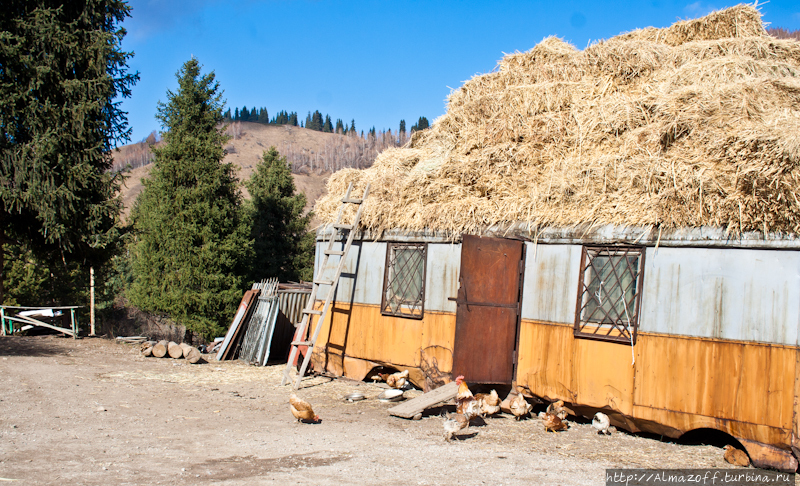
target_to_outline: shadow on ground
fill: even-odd
[[[73,339],[70,337],[63,337],[52,335],[47,336],[6,336],[0,337],[0,356],[16,356],[39,357],[52,356],[64,356],[69,355],[69,350],[62,345],[66,339]]]

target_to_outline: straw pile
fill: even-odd
[[[496,71],[475,77],[449,95],[447,112],[428,130],[416,133],[408,147],[384,151],[369,170],[340,170],[329,179],[328,195],[317,204],[317,214],[325,221],[333,221],[349,182],[353,182],[358,195],[368,181],[373,184],[361,225],[373,230],[393,228],[442,231],[455,237],[462,233],[478,233],[485,227],[526,221],[531,227],[613,224],[670,228],[708,226],[724,227],[731,235],[752,230],[800,235],[800,202],[797,197],[800,179],[800,42],[767,36],[758,11],[750,5],[741,5],[660,29],[650,28],[629,32],[580,50],[554,37],[547,38],[528,52],[505,55]]]

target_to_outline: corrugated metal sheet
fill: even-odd
[[[289,290],[278,290],[279,307],[281,311],[291,324],[296,325],[301,322],[303,316],[302,312],[311,294],[311,290],[299,289],[293,289]]]
[[[580,271],[581,245],[553,245],[526,243],[526,262],[521,314],[523,319],[572,324],[575,320],[576,298]]]
[[[793,345],[798,345],[798,317],[800,310],[800,252],[734,249],[674,248],[661,248],[656,251],[648,247],[643,288],[641,330],[669,334]]]

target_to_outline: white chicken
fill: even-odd
[[[601,412],[597,412],[594,416],[592,422],[592,427],[598,431],[598,434],[605,435],[611,435],[611,431],[609,429],[610,425],[610,421],[609,417],[605,414]]]

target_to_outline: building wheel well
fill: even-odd
[[[746,447],[735,437],[721,430],[710,428],[697,428],[684,433],[678,438],[677,442],[686,445],[709,445],[722,449],[726,445],[730,445],[749,454]]]
[[[363,381],[367,382],[380,381],[384,380],[374,380],[372,376],[376,376],[379,374],[391,374],[399,372],[400,370],[396,368],[390,366],[378,365],[380,366],[375,366],[368,371],[364,377]]]

